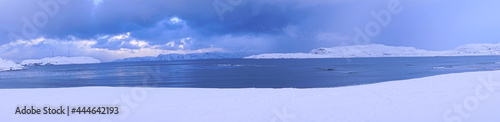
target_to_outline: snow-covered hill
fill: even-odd
[[[35,59],[31,59],[25,60],[21,62],[21,65],[61,65],[78,64],[86,64],[97,63],[101,63],[99,60],[91,57],[50,57],[52,58]]]
[[[18,70],[22,70],[26,68],[12,61],[7,60],[3,59],[0,58],[0,71],[7,71]]]
[[[229,59],[242,58],[250,55],[246,54],[247,53],[193,53],[191,54],[162,54],[156,57],[135,57],[122,59],[114,61],[115,62],[125,62],[144,61],[159,61],[178,60],[188,60],[207,59]]]
[[[464,54],[471,55],[500,55],[500,43],[498,44],[469,44],[465,45],[455,48],[454,53],[454,55],[460,55]]]
[[[413,47],[404,47],[388,46],[380,44],[369,44],[365,45],[342,46],[329,48],[321,48],[315,49],[307,53],[276,53],[253,55],[244,58],[255,59],[269,59],[292,58],[335,58],[358,57],[411,57],[434,56],[463,56],[486,55],[500,55],[500,44],[472,44],[461,46],[453,50],[443,51],[430,51],[421,49],[417,49]]]

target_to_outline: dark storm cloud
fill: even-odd
[[[497,2],[487,1],[461,1],[443,0],[435,1],[375,0],[0,0],[0,46],[15,41],[8,38],[32,39],[42,37],[55,41],[88,40],[97,41],[92,47],[107,49],[135,48],[144,48],[136,45],[120,45],[133,40],[145,42],[152,47],[156,45],[164,45],[170,41],[180,45],[180,40],[191,37],[189,47],[183,44],[184,49],[200,49],[210,47],[216,47],[234,51],[287,52],[307,51],[319,47],[330,47],[345,44],[355,44],[352,40],[357,34],[353,29],[358,27],[365,30],[367,23],[378,21],[371,12],[387,11],[389,2],[400,2],[402,13],[392,15],[390,22],[387,26],[379,28],[379,34],[370,38],[371,43],[376,43],[399,46],[414,46],[426,49],[438,49],[442,47],[446,49],[467,43],[486,42],[496,42],[500,17],[495,16],[498,11]],[[130,32],[131,39],[117,42],[97,38],[104,36],[113,36],[120,35]],[[27,28],[35,28],[27,33],[22,31]],[[170,20],[178,18],[176,22]]]
[[[63,4],[55,0],[42,0],[38,1],[18,0],[8,0],[2,2],[3,6],[11,6],[1,12],[2,20],[0,20],[2,26],[0,38],[3,40],[8,40],[8,33],[13,33],[27,39],[40,37],[41,36],[48,38],[67,38],[71,36],[82,39],[87,39],[94,38],[98,35],[109,35],[133,32],[133,36],[143,39],[154,41],[162,41],[190,36],[198,36],[198,38],[208,38],[216,36],[231,35],[278,35],[283,34],[282,29],[290,25],[298,24],[306,18],[315,19],[309,15],[317,12],[321,9],[313,9],[318,5],[331,2],[291,0],[293,1],[278,0],[274,1],[256,0],[241,0],[242,2],[233,6],[226,0],[219,0],[217,6],[224,5],[228,5],[232,11],[226,11],[222,14],[224,19],[223,21],[219,16],[214,5],[215,0],[131,0],[103,0],[96,5],[94,0],[72,0]],[[48,5],[52,11],[54,6],[54,1],[59,10],[55,16],[49,16],[47,24],[42,27],[36,27],[37,31],[36,36],[23,36],[22,30],[26,23],[20,19],[25,18],[30,21],[36,21],[33,18],[37,12],[45,12],[43,8]],[[177,17],[181,19],[185,22],[185,27],[181,34],[178,31],[183,29],[183,26],[160,23],[173,17]],[[177,33],[175,35],[165,33]],[[44,21],[38,17],[39,21]]]

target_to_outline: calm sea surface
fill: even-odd
[[[75,65],[49,66],[31,66],[29,70],[6,72],[0,72],[0,88],[50,88],[91,86],[136,87],[153,87],[228,88],[306,88],[333,87],[366,84],[423,77],[451,73],[496,70],[500,69],[500,56],[474,56],[472,57],[415,57],[393,58],[365,58],[333,59],[279,59],[265,60],[243,59],[201,60],[175,61],[141,62],[110,63]]]

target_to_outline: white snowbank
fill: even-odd
[[[498,114],[500,110],[500,71],[477,72],[450,74],[415,79],[387,82],[365,85],[334,88],[308,89],[204,89],[190,88],[121,88],[97,87],[75,88],[45,89],[0,89],[0,98],[6,98],[0,101],[0,121],[120,121],[161,121],[184,122],[204,122],[208,121],[219,122],[279,122],[283,121],[296,122],[328,122],[332,121],[345,122],[363,122],[367,121],[380,122],[428,122],[445,121],[452,119],[475,122],[496,122],[500,121]],[[112,105],[116,104],[120,106],[121,113],[117,115],[59,115],[14,115],[16,107],[27,105],[36,105],[36,107],[69,105],[73,107],[96,106]]]
[[[34,59],[25,60],[21,62],[21,65],[60,65],[77,64],[87,64],[96,63],[100,63],[100,61],[94,58],[90,57],[52,57],[52,58]]]
[[[26,68],[12,61],[7,60],[3,59],[0,58],[0,71],[7,71],[18,70],[22,70]]]
[[[454,50],[440,51],[430,51],[421,49],[417,49],[413,47],[409,47],[389,46],[378,44],[366,44],[368,45],[363,45],[341,46],[329,48],[321,48],[315,49],[307,53],[280,53],[262,54],[249,56],[244,58],[257,59],[269,59],[292,58],[336,58],[359,57],[416,57],[439,56],[468,56],[491,55],[500,55],[500,44],[471,44],[458,47]]]

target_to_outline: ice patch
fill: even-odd
[[[432,69],[445,69],[445,67],[441,67],[443,66],[439,67],[432,67]]]
[[[217,66],[244,66],[246,65],[236,64],[217,64]]]

